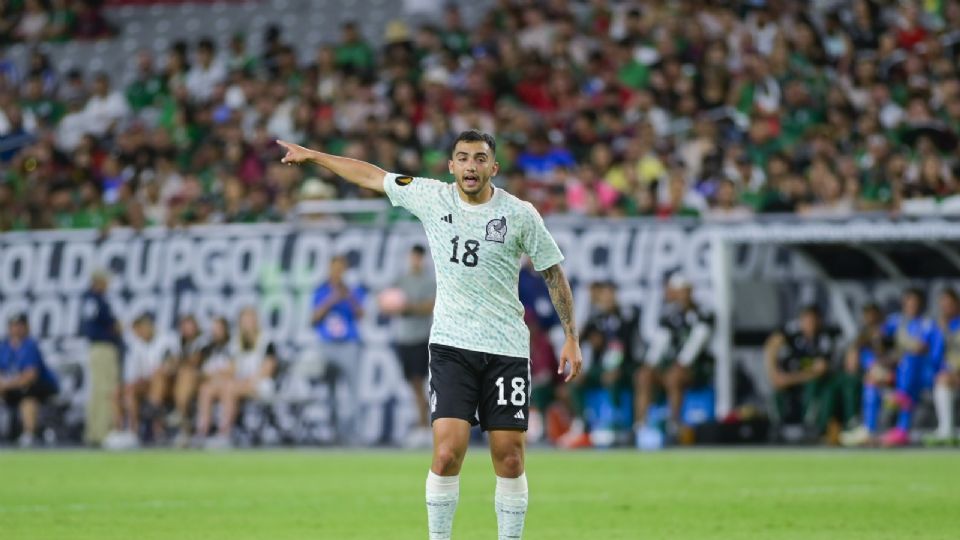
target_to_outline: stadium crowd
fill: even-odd
[[[34,44],[42,41],[63,42],[74,39],[98,39],[110,37],[114,31],[102,13],[102,0],[12,0],[0,4],[0,46],[16,42],[24,42]]]
[[[22,67],[0,57],[0,230],[277,221],[293,217],[298,200],[372,197],[325,173],[280,166],[277,137],[363,159],[400,173],[446,178],[447,146],[458,131],[471,126],[497,134],[502,186],[535,203],[542,213],[596,216],[686,216],[727,220],[769,213],[793,213],[813,217],[843,216],[862,211],[905,212],[915,200],[936,205],[958,193],[960,2],[955,0],[818,2],[766,1],[654,1],[641,3],[498,0],[478,23],[467,26],[456,6],[446,7],[439,22],[411,28],[398,19],[388,26],[378,47],[366,41],[354,23],[344,23],[340,38],[308,52],[274,26],[266,30],[263,50],[248,50],[246,35],[234,35],[223,47],[208,38],[174,44],[161,59],[140,51],[129,73],[57,72],[38,48]],[[31,1],[5,3],[0,39],[45,39],[69,35],[70,21],[95,2]]]

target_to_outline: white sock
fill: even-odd
[[[452,524],[459,496],[459,475],[446,477],[437,475],[429,470],[426,482],[426,501],[428,518],[429,540],[447,540],[451,538]]]
[[[942,384],[936,384],[933,394],[935,410],[938,422],[937,436],[943,438],[950,438],[953,434],[953,391],[948,385]]]
[[[495,495],[495,506],[498,522],[498,540],[519,540],[522,536],[528,501],[528,486],[525,474],[521,474],[518,478],[509,478],[497,477],[497,483]]]

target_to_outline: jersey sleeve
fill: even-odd
[[[547,229],[541,216],[532,205],[527,204],[526,207],[529,213],[529,217],[526,222],[521,233],[522,250],[529,256],[536,271],[543,271],[563,261],[564,257],[552,236]]]
[[[419,218],[433,205],[437,204],[436,200],[441,194],[446,184],[434,179],[415,177],[393,173],[387,173],[384,177],[383,186],[385,192],[393,206],[403,207]]]

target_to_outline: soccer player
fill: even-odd
[[[469,441],[471,424],[489,432],[490,450],[497,478],[495,500],[500,540],[521,538],[529,495],[524,468],[524,433],[528,424],[530,391],[529,332],[523,321],[523,309],[517,295],[521,254],[528,254],[536,270],[543,273],[566,336],[560,355],[560,372],[569,363],[568,381],[577,376],[581,367],[581,356],[573,313],[572,293],[560,264],[564,258],[533,206],[494,186],[490,180],[499,172],[494,137],[475,130],[463,131],[455,141],[447,168],[456,180],[454,184],[390,173],[366,162],[325,154],[279,140],[286,151],[282,163],[315,162],[359,186],[378,192],[385,192],[393,205],[407,208],[423,222],[436,268],[437,293],[430,342],[429,388],[432,426],[434,438],[432,464],[426,482],[426,499],[430,539],[449,539],[459,494],[459,475]]]
[[[902,312],[889,316],[884,326],[885,337],[894,341],[896,363],[895,384],[893,400],[899,410],[896,425],[882,436],[880,441],[883,446],[903,446],[908,444],[913,412],[924,385],[924,372],[939,338],[939,331],[935,323],[924,315],[924,296],[922,290],[911,288],[904,292],[902,299]]]
[[[692,385],[710,384],[713,359],[707,348],[713,327],[713,318],[695,303],[692,284],[684,276],[673,274],[667,284],[666,304],[659,322],[659,328],[653,338],[645,363],[636,374],[635,427],[639,440],[641,432],[646,429],[645,423],[649,406],[656,386],[662,386],[666,391],[670,412],[667,432],[671,439],[676,438],[681,428],[681,415],[685,390]]]
[[[803,307],[797,320],[789,322],[782,330],[772,333],[765,345],[765,361],[767,373],[775,392],[776,405],[781,423],[799,420],[805,424],[814,424],[819,435],[824,433],[833,410],[834,392],[831,385],[831,367],[838,349],[838,339],[836,330],[824,327],[819,309],[814,305]]]
[[[939,300],[940,314],[938,324],[940,329],[938,343],[928,363],[933,373],[933,399],[938,423],[936,432],[924,442],[936,444],[952,444],[954,440],[954,393],[960,385],[960,297],[955,289],[949,288],[942,292]]]
[[[848,350],[845,362],[845,374],[840,381],[845,410],[851,406],[847,402],[856,401],[857,387],[862,379],[862,424],[841,434],[841,443],[845,446],[860,446],[874,443],[878,431],[883,393],[893,380],[888,358],[889,341],[884,334],[884,319],[882,311],[876,304],[871,303],[863,307],[862,313],[863,323],[858,335]]]

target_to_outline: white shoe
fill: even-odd
[[[226,450],[232,448],[232,442],[228,436],[215,436],[207,439],[204,444],[204,449],[211,450]]]
[[[117,450],[121,449],[122,443],[123,432],[115,430],[111,430],[102,441],[101,445],[104,449],[109,450]]]
[[[26,433],[22,433],[18,439],[18,446],[23,449],[32,448],[37,446],[37,441],[33,434],[24,432]]]
[[[122,449],[129,450],[136,449],[140,447],[140,442],[137,436],[131,431],[126,431],[122,433]]]
[[[185,449],[190,447],[191,443],[191,439],[190,435],[185,432],[180,431],[175,437],[173,443],[173,447],[180,449]]]
[[[861,425],[851,430],[842,432],[840,436],[840,444],[846,447],[851,447],[862,446],[869,442],[871,435],[869,431],[866,427]]]
[[[139,440],[133,432],[128,430],[122,431],[115,430],[108,433],[102,444],[103,448],[109,450],[118,451],[129,450],[139,448]]]

